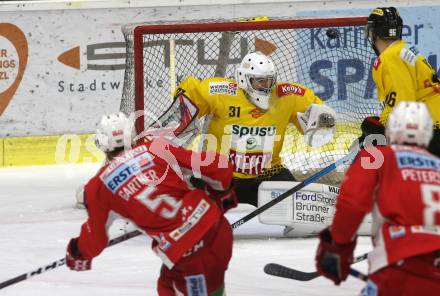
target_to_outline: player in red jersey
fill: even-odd
[[[332,225],[320,233],[320,243],[317,251],[316,260],[317,269],[323,275],[338,284],[346,279],[353,259],[353,253],[356,243],[356,230],[364,217],[368,212],[373,212],[373,250],[369,255],[369,279],[362,295],[418,295],[431,296],[438,295],[440,288],[440,159],[426,150],[432,136],[432,120],[425,104],[413,102],[401,102],[391,113],[385,130],[390,146],[369,147],[362,150],[347,172],[337,200],[336,211]]]
[[[72,270],[81,271],[91,269],[91,260],[103,251],[108,241],[107,230],[111,223],[110,212],[114,212],[133,222],[139,229],[153,238],[152,248],[164,263],[158,281],[158,296],[183,295],[224,295],[224,276],[232,254],[232,229],[222,214],[236,203],[234,192],[230,190],[233,170],[228,158],[213,152],[196,153],[176,146],[162,136],[158,136],[124,151],[123,130],[120,123],[126,117],[111,115],[103,117],[97,136],[97,147],[106,152],[108,161],[85,186],[85,203],[89,218],[82,226],[79,237],[71,239],[67,247],[66,264]],[[207,191],[193,188],[187,180],[191,177],[185,172],[190,172],[208,184]]]

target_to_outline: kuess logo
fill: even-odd
[[[125,42],[108,42],[104,43],[89,44],[86,46],[87,68],[89,70],[123,70],[125,67]],[[76,46],[62,53],[58,57],[58,61],[69,67],[76,69],[80,69],[81,65],[81,56],[80,46]],[[120,60],[120,63],[109,63],[108,60]]]
[[[28,44],[25,35],[22,30],[13,24],[9,23],[0,23],[0,115],[3,113],[14,95],[22,79],[27,64],[28,54]]]

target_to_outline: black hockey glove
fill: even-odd
[[[353,142],[349,149],[351,151],[354,149],[362,149],[368,146],[373,146],[384,145],[386,144],[385,139],[385,128],[379,120],[379,116],[372,116],[364,119],[361,126],[362,135],[357,139]]]
[[[230,188],[223,191],[218,191],[211,188],[206,182],[200,179],[193,176],[189,179],[193,187],[206,191],[211,199],[214,200],[223,213],[227,212],[230,209],[235,208],[238,204],[238,200],[235,191],[234,185],[231,184]]]
[[[191,176],[190,181],[191,185],[196,188],[199,189],[205,190],[207,185],[205,181],[199,178],[197,178],[193,176]]]

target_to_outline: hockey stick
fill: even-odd
[[[170,90],[171,98],[174,99],[174,94],[176,87],[176,74],[175,55],[175,40],[172,36],[169,40],[169,62],[170,60],[169,70],[170,88]]]
[[[9,286],[25,280],[31,277],[41,274],[45,272],[56,268],[65,264],[65,258],[63,258],[41,267],[40,267],[32,271],[25,273],[1,283],[0,284],[0,289],[2,289]],[[132,238],[137,236],[141,234],[141,232],[137,230],[130,232],[117,237],[109,241],[107,247],[115,245]]]
[[[305,272],[284,266],[279,264],[274,263],[270,263],[265,265],[264,270],[265,273],[271,275],[279,277],[287,278],[300,281],[309,281],[321,276],[318,272]],[[350,269],[350,274],[361,279],[365,281],[367,276],[353,269]],[[360,262],[367,259],[367,253],[364,254],[355,258],[352,264]]]
[[[350,271],[350,275],[359,279],[365,282],[368,281],[368,276],[355,269],[351,268]]]
[[[238,227],[251,219],[289,196],[295,192],[303,188],[314,181],[330,172],[340,165],[350,162],[356,155],[358,151],[353,151],[334,163],[328,166],[319,172],[311,176],[297,185],[266,204],[245,216],[234,223],[230,226],[234,229]],[[18,276],[1,283],[0,284],[0,289],[25,280],[31,277],[66,264],[65,263],[63,258],[30,272]],[[109,241],[108,247],[119,243],[142,234],[138,229],[115,238]]]
[[[294,193],[300,190],[306,186],[337,168],[339,165],[346,164],[350,162],[354,159],[357,154],[357,151],[353,151],[348,154],[334,163],[321,170],[295,186],[272,200],[235,222],[230,226],[234,229],[248,221],[278,203],[290,196]]]

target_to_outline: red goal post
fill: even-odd
[[[363,34],[367,17],[344,17],[340,18],[308,18],[273,20],[257,22],[235,21],[220,21],[155,24],[140,24],[123,26],[123,30],[127,46],[127,59],[121,110],[127,114],[141,110],[149,113],[148,118],[140,117],[136,123],[137,133],[141,132],[151,124],[150,118],[159,118],[172,104],[171,92],[180,81],[190,75],[202,79],[214,76],[233,77],[235,67],[247,52],[259,50],[271,56],[278,68],[278,81],[294,81],[309,87],[338,112],[337,131],[334,141],[318,149],[307,146],[293,126],[288,128],[282,154],[284,165],[293,171],[295,176],[301,180],[344,155],[350,143],[359,133],[359,124],[365,116],[378,114],[380,107],[374,95],[374,84],[371,78],[371,67],[375,57]],[[326,177],[325,183],[339,184],[343,172],[336,172]]]

